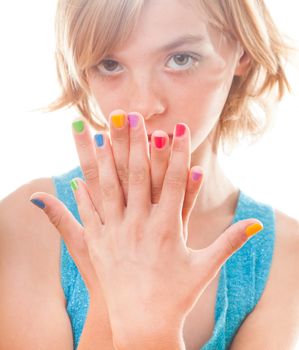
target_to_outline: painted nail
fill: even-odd
[[[81,120],[77,120],[79,121],[74,121],[72,124],[72,125],[74,129],[77,133],[81,133],[84,129],[84,122]]]
[[[136,128],[138,126],[138,122],[139,118],[137,114],[131,113],[129,115],[128,113],[128,118],[129,124],[131,128]]]
[[[94,137],[95,142],[97,147],[102,147],[104,144],[104,138],[102,134],[95,134]]]
[[[124,125],[125,120],[125,116],[122,114],[115,114],[117,115],[112,115],[111,117],[113,126],[116,128],[122,128]]]
[[[71,187],[73,191],[77,191],[78,189],[78,184],[76,180],[77,179],[72,179],[70,182]]]
[[[45,207],[45,203],[42,201],[38,199],[31,199],[31,202],[35,205],[41,209],[44,209]]]
[[[256,223],[251,225],[246,228],[246,234],[249,238],[250,237],[261,231],[263,228],[263,226],[258,223]]]
[[[193,181],[197,181],[196,182],[200,181],[203,175],[199,171],[195,170],[193,171],[192,172],[192,177]]]
[[[175,132],[175,136],[180,137],[184,135],[186,129],[185,125],[181,124],[177,124],[176,127]]]
[[[162,136],[154,136],[154,141],[156,148],[161,149],[165,146],[166,142],[166,137]]]

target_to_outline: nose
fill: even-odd
[[[148,120],[164,113],[166,109],[166,102],[165,89],[163,89],[161,84],[154,78],[152,74],[146,75],[148,76],[142,75],[134,78],[130,84],[128,91],[129,104],[129,111],[134,111],[138,112],[142,114],[145,120]]]

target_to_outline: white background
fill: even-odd
[[[54,16],[56,1],[22,0],[17,1],[3,1],[0,5],[0,36],[1,49],[0,62],[1,76],[0,80],[1,104],[1,135],[0,140],[1,158],[1,172],[0,198],[4,197],[21,185],[35,178],[62,174],[79,164],[71,131],[71,121],[78,115],[74,109],[47,114],[28,112],[33,109],[45,106],[57,97],[59,91],[54,62]],[[270,204],[291,216],[299,218],[299,207],[298,203],[299,191],[298,181],[299,177],[298,157],[299,143],[298,131],[299,127],[299,68],[289,67],[290,79],[295,92],[283,100],[276,114],[276,123],[272,131],[258,143],[250,147],[241,147],[229,157],[221,156],[223,167],[234,183],[256,199]],[[268,1],[272,13],[282,31],[294,39],[299,47],[298,8],[297,2],[292,0]]]

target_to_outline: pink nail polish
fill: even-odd
[[[181,124],[176,124],[175,135],[176,137],[180,137],[184,135],[185,133],[186,128],[185,125]]]
[[[166,138],[162,136],[154,136],[154,140],[156,148],[161,149],[165,146],[166,142]]]

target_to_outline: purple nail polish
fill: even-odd
[[[138,126],[138,122],[139,116],[137,114],[131,113],[127,115],[129,123],[129,124],[131,128],[136,128]]]
[[[192,173],[192,179],[195,181],[199,181],[201,179],[202,175],[200,172],[194,171]]]

